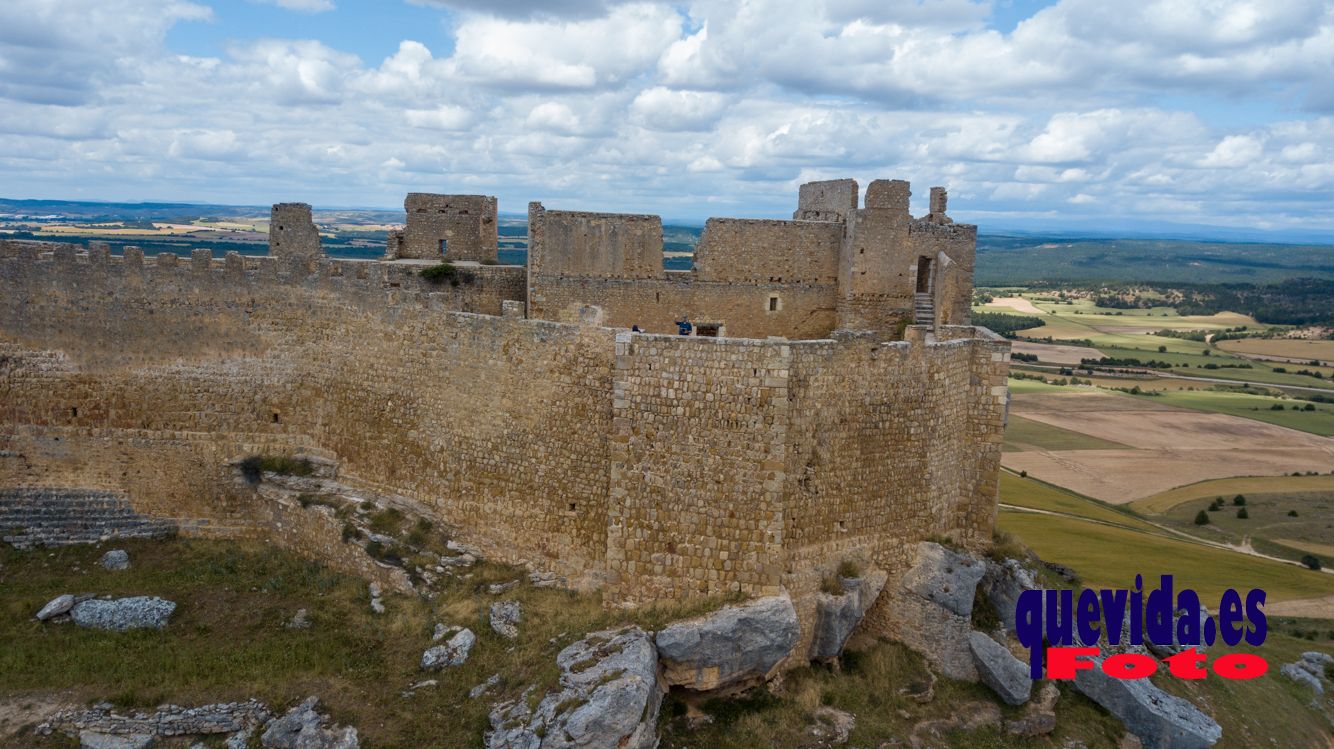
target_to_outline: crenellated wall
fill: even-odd
[[[705,233],[696,272],[663,272],[657,218],[545,211],[533,206],[531,267],[477,265],[459,285],[429,283],[418,272],[433,260],[353,261],[298,254],[265,258],[125,254],[115,258],[100,243],[81,253],[74,246],[0,241],[0,489],[85,490],[123,496],[129,512],[169,522],[186,534],[269,535],[285,515],[235,476],[234,461],[252,454],[306,454],[336,462],[341,483],[405,499],[493,558],[553,571],[581,585],[605,587],[609,603],[639,604],[666,598],[792,592],[808,635],[819,582],[846,559],[900,575],[910,542],[938,534],[975,547],[988,543],[994,519],[1009,345],[982,329],[944,324],[967,313],[945,304],[931,325],[899,327],[893,341],[878,330],[835,330],[846,306],[839,276],[859,267],[847,254],[876,225],[906,238],[894,252],[949,258],[932,278],[933,290],[971,288],[970,228],[911,218],[884,203],[906,196],[896,185],[876,185],[844,221],[712,221]],[[668,331],[683,312],[700,324],[712,316],[727,327],[720,338],[634,333],[628,327]],[[806,196],[820,214],[840,210],[854,186],[836,183]],[[616,269],[614,278],[592,277],[603,262]],[[325,532],[319,548],[338,542]]]

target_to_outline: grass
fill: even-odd
[[[1031,478],[1021,477],[1008,471],[1002,471],[1000,478],[1000,497],[1002,502],[1011,505],[1077,516],[1153,532],[1158,531],[1153,525],[1125,510],[1097,501]]]
[[[1131,588],[1136,573],[1151,577],[1169,573],[1175,575],[1179,587],[1191,587],[1207,598],[1217,599],[1226,588],[1261,588],[1267,591],[1270,601],[1304,599],[1334,594],[1334,575],[1304,570],[1294,566],[1151,533],[1097,524],[1073,518],[1002,510],[998,524],[1003,530],[1015,534],[1043,559],[1074,567],[1089,586]]]
[[[1314,553],[1326,564],[1334,564],[1327,547],[1324,554],[1309,547],[1327,546],[1334,537],[1334,492],[1311,492],[1307,493],[1246,493],[1246,519],[1239,518],[1231,496],[1223,496],[1224,504],[1220,511],[1210,512],[1206,509],[1215,497],[1200,498],[1178,504],[1161,516],[1164,523],[1209,540],[1240,544],[1247,539],[1258,552],[1298,561],[1305,553]],[[1206,526],[1195,526],[1192,520],[1199,511],[1205,511],[1210,521]]]
[[[718,607],[717,600],[675,604],[634,612],[605,610],[598,596],[520,584],[503,595],[521,601],[524,611],[519,640],[511,642],[490,631],[485,615],[494,597],[481,592],[485,585],[524,577],[523,570],[484,563],[471,568],[471,579],[449,581],[435,600],[399,595],[386,596],[387,614],[377,616],[370,611],[366,583],[263,544],[181,539],[116,543],[129,551],[133,566],[125,572],[106,572],[96,563],[106,548],[79,547],[21,552],[6,547],[0,550],[0,575],[5,591],[0,604],[0,693],[60,691],[75,701],[95,702],[114,696],[122,704],[148,707],[166,701],[189,705],[256,697],[281,710],[314,693],[338,721],[356,725],[367,747],[479,746],[492,700],[519,695],[528,685],[555,683],[555,654],[585,633],[629,622],[653,626]],[[159,595],[180,604],[166,631],[112,633],[38,623],[31,615],[57,594],[82,591],[116,595]],[[479,638],[467,664],[430,677],[417,668],[436,622],[470,627]],[[470,700],[466,693],[495,673],[501,681],[486,699]],[[299,608],[307,608],[312,627],[300,631],[283,627]],[[439,678],[439,685],[404,699],[400,692],[424,678]],[[35,737],[31,746],[58,746]]]
[[[1334,475],[1314,476],[1240,477],[1217,479],[1185,485],[1135,502],[1130,505],[1135,510],[1150,514],[1161,514],[1184,502],[1202,498],[1212,498],[1217,496],[1232,497],[1239,493],[1248,496],[1254,493],[1334,491]]]
[[[314,475],[314,466],[310,459],[276,455],[254,455],[244,458],[240,463],[240,471],[251,484],[258,483],[262,474],[266,472],[287,475],[306,477]]]
[[[437,285],[447,283],[454,287],[464,284],[470,284],[475,280],[475,276],[472,272],[460,269],[452,264],[447,262],[423,268],[418,274],[429,282]]]
[[[1041,422],[1012,415],[1008,419],[1005,432],[1005,449],[1011,451],[1044,450],[1075,450],[1124,449],[1129,446],[1049,425]]]

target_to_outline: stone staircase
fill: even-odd
[[[914,299],[914,323],[920,325],[930,325],[934,323],[934,303],[931,293],[916,293]]]
[[[96,542],[111,538],[156,538],[170,535],[178,530],[175,522],[145,516],[135,512],[123,495],[107,491],[54,488],[20,488],[0,490],[0,539],[21,549],[37,546],[61,546]]]

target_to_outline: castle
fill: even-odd
[[[664,271],[662,222],[657,216],[560,211],[529,205],[527,266],[497,265],[497,201],[483,196],[410,194],[405,229],[390,234],[382,261],[326,258],[308,205],[283,203],[273,208],[269,257],[144,255],[133,247],[114,257],[107,247],[0,241],[0,502],[9,501],[11,520],[88,510],[88,492],[107,497],[96,511],[140,524],[168,522],[182,533],[207,536],[279,536],[314,553],[337,556],[340,538],[300,533],[300,520],[269,506],[234,476],[236,460],[254,454],[310,455],[336,464],[339,480],[428,514],[491,557],[559,574],[575,587],[599,587],[613,606],[703,596],[792,594],[809,636],[812,607],[803,604],[845,560],[901,576],[914,541],[943,536],[974,549],[989,544],[995,518],[1009,351],[1006,341],[969,323],[976,228],[949,220],[944,189],[932,188],[929,215],[911,217],[907,182],[876,180],[861,193],[852,179],[803,184],[792,220],[709,219],[689,271]],[[448,261],[453,280],[432,280],[420,272]],[[19,489],[44,500],[20,508]]]

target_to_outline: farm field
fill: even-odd
[[[1289,358],[1304,361],[1316,360],[1328,363],[1334,360],[1334,341],[1328,340],[1282,339],[1244,339],[1222,341],[1217,344],[1218,348],[1235,353],[1242,353]]]
[[[1334,462],[1334,439],[1225,414],[1209,413],[1158,403],[1159,398],[1136,397],[1085,387],[1061,387],[1021,380],[1025,389],[1015,388],[1011,403],[1011,416],[1130,447],[1118,449],[1078,449],[1006,451],[1001,458],[1005,467],[1100,500],[1116,504],[1131,502],[1186,484],[1209,479],[1243,475],[1278,475],[1301,471],[1327,471]],[[1022,425],[1020,434],[1035,431],[1032,426]],[[1034,384],[1050,390],[1034,389]]]
[[[1040,316],[1045,324],[1015,333],[1022,338],[1051,339],[1052,348],[1044,349],[1042,343],[1019,341],[1015,351],[1037,355],[1045,363],[1074,366],[1083,358],[1108,357],[1112,359],[1166,362],[1172,365],[1171,372],[1198,377],[1304,387],[1334,387],[1334,367],[1299,366],[1286,362],[1243,357],[1234,349],[1176,337],[1155,335],[1159,330],[1220,332],[1234,328],[1262,329],[1266,327],[1247,315],[1225,312],[1204,316],[1180,316],[1173,308],[1125,309],[1099,308],[1090,299],[1057,299],[1052,292],[1007,292],[1011,295],[993,298],[988,304],[975,307],[977,311]],[[1319,373],[1321,378],[1296,373],[1297,368]],[[1334,342],[1319,341],[1312,343],[1334,346]],[[1297,341],[1272,341],[1272,343],[1301,343]],[[1090,344],[1097,352],[1086,351]]]
[[[1035,450],[1119,449],[1127,446],[1122,444],[1017,416],[1011,416],[1006,428],[1005,439],[1005,449],[1020,452]]]
[[[1204,539],[1252,548],[1262,553],[1296,561],[1309,551],[1299,547],[1311,546],[1323,549],[1313,553],[1328,558],[1328,551],[1334,543],[1334,492],[1306,492],[1302,493],[1255,493],[1203,498],[1181,503],[1155,519],[1165,524]],[[1209,521],[1202,525],[1196,524],[1195,519],[1202,510]],[[1234,504],[1237,496],[1243,497],[1243,505]],[[1217,499],[1224,501],[1221,507],[1213,504]]]
[[[1158,528],[1124,508],[1101,503],[1054,486],[1009,472],[1002,472],[1000,480],[1001,503],[1014,506],[1074,516],[1151,532],[1159,532]]]
[[[1239,477],[1208,481],[1185,485],[1133,503],[1130,508],[1145,514],[1158,514],[1166,512],[1182,502],[1219,496],[1231,497],[1240,494],[1267,492],[1334,492],[1334,474],[1311,476]]]
[[[1334,575],[1303,569],[1294,565],[1207,546],[1187,540],[1069,517],[1002,509],[998,522],[1001,529],[1017,536],[1044,560],[1058,562],[1077,570],[1085,586],[1122,588],[1133,587],[1136,573],[1151,576],[1168,572],[1175,575],[1180,586],[1193,588],[1206,598],[1218,598],[1224,590],[1240,586],[1264,588],[1273,602],[1311,599],[1334,595]]]

